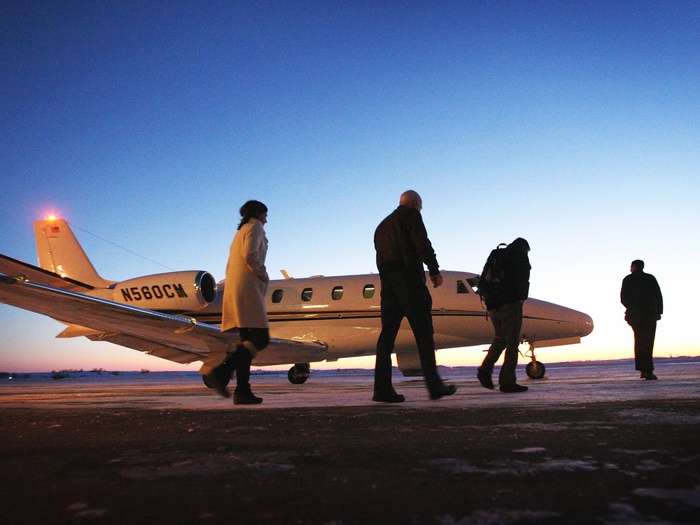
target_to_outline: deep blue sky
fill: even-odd
[[[377,223],[397,205],[399,193],[411,187],[423,195],[425,220],[442,268],[478,272],[492,246],[522,236],[531,241],[532,296],[583,310],[593,316],[597,328],[581,345],[542,350],[542,361],[631,356],[632,334],[623,319],[618,290],[632,259],[643,258],[662,286],[667,306],[657,337],[657,355],[698,355],[694,302],[700,290],[693,263],[700,259],[697,243],[700,216],[700,2],[670,1],[359,2],[3,2],[0,6],[0,174],[1,253],[35,263],[32,222],[54,212],[70,221],[102,276],[116,280],[165,270],[202,268],[222,278],[241,203],[254,197],[270,207],[268,268],[273,278],[284,268],[296,277],[374,272],[372,235]],[[58,323],[0,305],[0,371],[68,368],[173,369],[176,365],[111,345],[51,339],[62,329]],[[438,353],[439,362],[469,365],[482,359],[478,350]]]

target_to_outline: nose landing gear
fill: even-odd
[[[540,362],[536,360],[535,351],[535,347],[534,342],[530,342],[528,350],[524,353],[524,357],[528,357],[532,360],[526,365],[526,373],[529,378],[534,379],[542,379],[545,374],[545,366]]]

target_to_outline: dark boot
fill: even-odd
[[[493,390],[495,388],[491,377],[491,373],[486,371],[481,368],[479,368],[477,372],[477,377],[481,385],[485,388]]]
[[[236,368],[236,372],[237,386],[234,392],[234,405],[259,404],[263,402],[262,398],[256,397],[252,392],[249,381],[250,377],[250,369],[252,361],[252,357],[248,349],[241,345],[241,351]]]
[[[250,385],[244,386],[239,384],[234,391],[234,405],[255,405],[263,403],[263,399],[254,395],[251,390]]]
[[[447,385],[443,383],[436,387],[433,387],[430,391],[430,399],[433,400],[441,399],[443,397],[453,395],[457,389],[455,385]]]
[[[247,353],[247,351],[239,345],[234,352],[228,354],[222,363],[211,371],[211,373],[206,376],[206,384],[210,386],[220,395],[225,398],[229,398],[231,394],[228,389],[227,386],[231,379],[233,372],[237,367],[241,350]]]
[[[376,402],[393,403],[399,403],[405,401],[405,396],[398,394],[392,387],[390,390],[380,391],[375,391],[372,400]]]

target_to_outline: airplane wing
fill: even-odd
[[[218,327],[198,322],[194,319],[135,307],[28,280],[25,276],[32,275],[28,270],[33,268],[42,279],[63,279],[53,274],[39,275],[44,271],[21,262],[25,266],[19,278],[0,273],[0,302],[47,316],[72,326],[63,332],[63,336],[84,335],[94,341],[106,341],[137,350],[182,364],[206,360],[210,355],[226,351],[229,346],[240,341],[236,333],[222,332]],[[325,359],[326,348],[319,345],[286,340],[273,339],[267,349],[256,357],[254,364],[265,365],[320,361]]]

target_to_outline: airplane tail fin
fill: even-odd
[[[113,283],[102,278],[97,272],[82,248],[67,222],[62,219],[52,218],[34,222],[34,227],[39,266],[43,269],[85,284],[95,287],[106,287]]]

